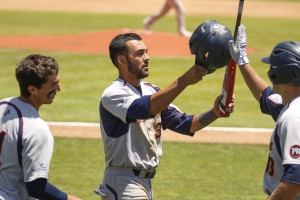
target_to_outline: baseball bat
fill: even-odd
[[[229,104],[233,102],[233,94],[235,81],[236,69],[236,64],[235,62],[232,58],[231,60],[227,66],[226,69],[223,82],[222,91],[222,99],[219,105],[219,115],[225,117],[229,117],[230,113],[225,109],[229,107]],[[237,17],[234,33],[234,42],[235,44],[236,40],[238,29],[241,23],[241,19],[243,10],[244,0],[239,0],[239,3]]]

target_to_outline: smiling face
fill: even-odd
[[[127,56],[126,56],[128,72],[137,79],[141,79],[145,78],[149,76],[148,62],[150,59],[147,53],[149,51],[142,40],[131,40],[127,42],[128,52]]]
[[[43,84],[42,84],[41,88],[37,89],[36,87],[36,92],[34,95],[37,101],[40,105],[45,104],[50,104],[52,103],[54,98],[55,98],[56,93],[60,91],[61,89],[59,83],[60,78],[59,74],[48,75],[47,82]]]
[[[58,73],[59,69],[58,63],[56,62],[54,58],[37,54],[33,54],[26,57],[17,65],[16,72],[16,77],[19,83],[20,91],[21,94],[19,98],[23,101],[32,105],[38,110],[42,104],[51,104],[57,92],[60,91],[60,87],[58,83],[60,78]]]
[[[59,83],[60,78],[59,74],[55,73],[51,75],[48,75],[47,77],[47,81],[44,83],[40,85],[42,86],[38,88],[32,85],[31,84],[28,88],[29,93],[30,93],[29,97],[25,98],[22,96],[20,97],[22,101],[23,101],[32,105],[38,110],[41,105],[46,104],[51,104],[53,101],[57,92],[59,92],[61,89]]]

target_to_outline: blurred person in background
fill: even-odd
[[[152,25],[158,20],[169,12],[170,9],[174,8],[176,12],[176,18],[178,26],[178,30],[179,34],[185,37],[189,37],[188,38],[192,35],[192,33],[186,30],[184,12],[184,7],[181,1],[182,0],[165,0],[165,2],[162,8],[152,16],[146,18],[143,22],[144,25],[146,30],[150,30]]]

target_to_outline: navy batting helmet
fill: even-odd
[[[231,32],[227,27],[219,23],[214,20],[208,20],[198,26],[198,27],[194,32],[189,41],[189,45],[191,53],[196,55],[195,64],[204,66],[208,70],[208,74],[213,72],[217,69],[226,66],[231,61],[231,57],[228,45],[228,41],[233,39]]]
[[[276,45],[271,53],[271,55],[262,59],[262,62],[269,64],[270,64],[270,68],[268,72],[268,74],[270,81],[274,84],[300,84],[300,44],[299,42],[291,41],[285,41]]]

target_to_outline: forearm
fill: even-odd
[[[258,102],[260,101],[260,98],[264,90],[269,86],[257,73],[251,66],[250,64],[244,64],[246,65],[239,66],[240,70],[247,85],[253,95]]]
[[[218,117],[213,111],[213,109],[212,109],[200,114],[194,115],[191,127],[190,132],[193,133],[202,129],[210,124],[215,121]]]
[[[280,182],[276,189],[274,191],[268,199],[269,200],[292,200],[299,194],[300,190],[300,185],[288,182]]]
[[[246,28],[244,25],[240,25],[238,29],[237,38],[235,42],[232,40],[229,41],[228,44],[231,56],[238,65],[245,81],[248,87],[257,101],[259,102],[262,94],[264,90],[268,85],[256,72],[251,66],[249,63],[249,59],[247,57],[246,49],[247,41]]]
[[[149,113],[152,117],[153,116],[163,111],[169,104],[173,102],[173,101],[187,86],[195,84],[200,81],[202,80],[203,76],[205,76],[207,72],[207,70],[204,66],[194,65],[186,72],[167,87],[164,89],[152,95],[150,99],[149,108]]]
[[[214,103],[214,107],[211,109],[207,111],[200,114],[194,115],[192,123],[190,130],[191,133],[193,133],[197,131],[202,129],[212,123],[218,118],[221,117],[225,117],[219,114],[219,105],[222,98],[222,95],[219,95],[216,99]],[[230,103],[227,111],[231,114],[234,110],[234,102],[233,102],[231,103]]]
[[[150,115],[153,116],[161,112],[171,104],[176,97],[185,89],[188,85],[185,81],[180,78],[179,78],[165,88],[156,93],[152,95],[150,99],[149,112]]]
[[[68,198],[67,194],[61,191],[47,181],[47,179],[41,178],[35,180],[34,181],[28,182],[26,184],[27,191],[30,196],[41,199],[61,200],[67,200]]]

